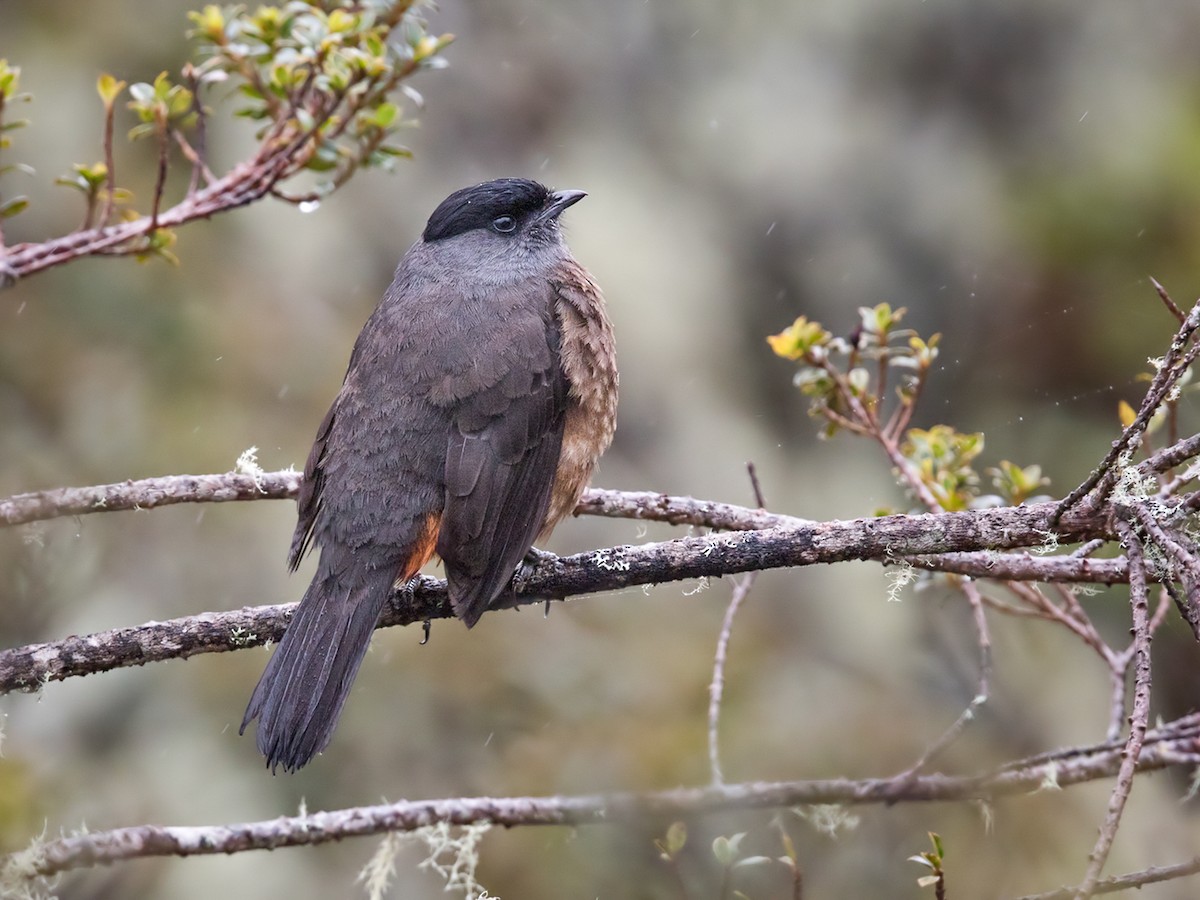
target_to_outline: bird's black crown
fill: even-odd
[[[431,215],[423,234],[424,242],[437,241],[490,225],[498,216],[510,216],[519,221],[544,206],[550,194],[547,187],[533,180],[516,178],[502,178],[458,190],[446,198]]]

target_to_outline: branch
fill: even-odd
[[[16,495],[0,501],[0,526],[25,524],[36,521],[101,512],[146,509],[181,503],[240,501],[295,498],[302,476],[291,469],[274,472],[166,476],[86,487],[69,487]],[[803,525],[812,521],[723,503],[649,492],[626,492],[592,489],[586,492],[575,514],[650,520],[727,530],[754,530],[790,524]]]
[[[16,495],[0,501],[0,527],[91,513],[149,509],[178,503],[242,501],[295,498],[301,478],[300,473],[290,470],[252,474],[237,473],[167,476],[85,487],[69,487]],[[756,530],[791,525],[799,527],[816,525],[810,520],[735,505],[653,492],[628,492],[593,488],[586,491],[574,514],[635,519],[734,531]],[[984,551],[941,553],[935,556],[895,555],[882,561],[888,564],[909,564],[925,570],[1004,580],[1032,580],[1114,584],[1129,580],[1125,559],[1095,560],[1084,557],[1056,557]]]
[[[150,509],[161,506],[192,502],[221,502],[244,500],[291,498],[296,495],[302,476],[298,472],[286,470],[253,475],[232,472],[218,475],[177,475],[86,487],[70,487],[16,495],[0,501],[0,525],[17,525],[62,517],[109,511]]]
[[[1096,883],[1093,894],[1101,894],[1114,893],[1147,885],[1176,879],[1200,873],[1200,855],[1183,863],[1151,868],[1102,880]],[[1065,887],[1059,889],[1034,895],[1023,896],[1018,900],[1072,900],[1077,894],[1079,887]]]
[[[418,69],[431,66],[454,36],[433,37],[426,32],[424,20],[413,13],[414,0],[391,0],[365,15],[343,19],[335,29],[338,49],[354,53],[362,65],[348,75],[344,58],[327,43],[328,14],[319,4],[285,9],[272,36],[262,38],[262,49],[251,54],[236,36],[263,28],[262,12],[212,6],[192,16],[203,62],[182,67],[187,86],[170,84],[165,73],[143,92],[131,88],[131,107],[157,138],[159,151],[150,215],[111,225],[116,194],[112,146],[114,103],[124,84],[101,90],[106,116],[103,146],[105,158],[104,203],[99,222],[93,228],[95,195],[91,193],[85,227],[73,233],[39,243],[22,243],[0,253],[0,288],[50,267],[89,255],[128,255],[164,251],[154,240],[156,232],[241,207],[275,192],[278,185],[315,163],[333,170],[317,187],[322,197],[341,186],[363,165],[382,165],[408,151],[385,143],[401,124],[398,109],[387,97]],[[248,89],[242,101],[251,104],[238,112],[264,121],[253,155],[216,179],[201,159],[208,126],[199,90],[216,79],[231,77]],[[168,209],[162,209],[173,136],[193,169],[184,199]],[[193,149],[178,131],[195,118],[200,153]],[[201,174],[210,183],[198,190]]]
[[[768,569],[857,560],[892,560],[899,556],[934,554],[955,550],[998,550],[1030,546],[1044,542],[1057,505],[1046,504],[939,514],[906,515],[791,525],[605,549],[541,562],[526,580],[523,593],[502,595],[495,608],[508,608],[595,592]],[[0,651],[0,692],[36,689],[45,682],[159,660],[240,649],[279,639],[294,605],[280,605],[200,615]],[[443,582],[424,577],[410,594],[395,594],[378,625],[384,627],[452,617]],[[1085,511],[1070,511],[1059,524],[1061,540],[1071,541],[1106,533],[1106,519]],[[671,503],[638,505],[647,495],[639,495],[632,507],[647,515],[671,508]]]
[[[1075,895],[1076,900],[1086,900],[1093,895],[1101,872],[1108,858],[1126,803],[1131,792],[1148,726],[1151,696],[1151,635],[1145,560],[1133,528],[1123,520],[1118,527],[1130,561],[1130,595],[1134,641],[1135,674],[1133,708],[1130,718],[1130,731],[1123,748],[1117,782],[1111,793],[1106,816],[1091,854],[1086,874]]]
[[[1200,300],[1182,322],[1172,341],[1167,353],[1159,365],[1135,418],[1116,441],[1098,467],[1061,502],[1063,512],[1078,504],[1096,488],[1099,500],[1105,500],[1118,481],[1117,466],[1123,455],[1132,453],[1137,442],[1141,440],[1152,418],[1187,371],[1200,353],[1200,344],[1188,345],[1200,324]]]
[[[83,867],[141,857],[209,855],[319,844],[351,837],[418,829],[439,823],[463,826],[482,822],[504,826],[612,824],[649,818],[670,819],[707,815],[733,809],[788,807],[807,804],[852,804],[984,800],[1076,785],[1112,776],[1122,763],[1122,743],[1112,741],[1097,748],[1031,757],[979,775],[961,776],[934,774],[916,777],[898,792],[894,779],[837,779],[788,782],[755,782],[651,792],[549,797],[469,798],[399,802],[224,826],[179,827],[146,825],[77,835],[41,844],[29,852],[7,856],[0,874],[21,877],[45,876]],[[1136,765],[1141,772],[1197,763],[1194,717],[1186,717],[1147,734],[1147,745]]]

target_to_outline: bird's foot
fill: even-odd
[[[543,564],[556,563],[559,558],[556,554],[541,550],[535,547],[530,547],[514,574],[512,581],[512,590],[519,595],[525,593],[539,566]]]
[[[416,599],[416,590],[420,583],[420,576],[416,575],[404,582],[398,582],[393,585],[393,590],[389,596],[390,604],[396,612],[405,612],[413,609]]]

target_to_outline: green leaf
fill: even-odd
[[[6,100],[14,98],[19,87],[20,67],[10,66],[5,58],[0,58],[0,98]]]
[[[717,862],[724,867],[730,867],[737,861],[739,854],[739,846],[747,833],[743,832],[728,837],[718,836],[712,843],[712,853]]]
[[[685,823],[676,821],[669,826],[665,836],[660,839],[656,839],[654,843],[661,853],[661,857],[666,861],[673,860],[685,846],[687,839],[687,828]]]
[[[129,86],[129,92],[135,103],[143,105],[150,104],[154,99],[154,88],[151,84],[143,82],[139,82]]]
[[[321,172],[330,171],[338,167],[341,155],[336,145],[326,141],[321,143],[305,167],[312,171]]]
[[[359,17],[343,9],[336,9],[329,13],[327,22],[330,32],[339,33],[348,32],[355,28],[359,23]]]
[[[385,102],[378,107],[370,118],[370,123],[382,129],[386,129],[396,121],[400,111],[398,106],[394,104]]]
[[[942,839],[938,833],[930,832],[929,836],[933,845],[938,861],[944,860],[945,853]]]
[[[824,346],[833,336],[817,322],[808,320],[806,316],[799,316],[792,324],[779,333],[768,337],[767,341],[774,353],[786,359],[797,360],[805,356],[816,347]]]
[[[106,109],[111,109],[117,98],[122,91],[126,86],[126,82],[117,80],[115,77],[108,73],[104,73],[99,76],[97,83],[97,91]]]
[[[987,473],[992,477],[995,486],[1001,495],[1011,504],[1018,505],[1025,502],[1040,488],[1050,484],[1049,479],[1043,476],[1041,466],[1033,465],[1022,468],[1006,460],[1001,460],[996,468],[989,469]]]
[[[29,201],[27,197],[23,196],[18,196],[0,204],[0,219],[6,219],[17,215],[29,207]]]
[[[206,5],[200,12],[188,12],[188,18],[197,27],[191,34],[216,44],[224,43],[226,23],[224,13],[217,5]]]
[[[129,131],[128,136],[131,141],[135,141],[153,134],[158,130],[153,122],[148,122],[136,126]]]

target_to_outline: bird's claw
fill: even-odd
[[[397,583],[389,597],[390,604],[396,612],[404,612],[414,609],[416,589],[420,582],[420,575],[413,577],[402,583]]]
[[[543,564],[548,564],[557,562],[559,558],[556,554],[541,550],[535,547],[530,547],[513,575],[512,586],[515,593],[520,594],[525,593],[539,566]]]

